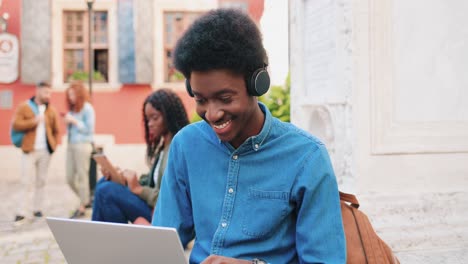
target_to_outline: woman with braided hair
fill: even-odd
[[[93,206],[92,221],[98,221],[122,223],[134,222],[138,218],[143,218],[150,223],[152,212],[158,197],[161,180],[167,161],[169,146],[174,135],[188,123],[187,115],[184,107],[179,97],[173,91],[166,89],[160,89],[149,95],[144,102],[143,107],[143,116],[145,133],[145,139],[147,147],[146,156],[149,163],[152,164],[150,173],[139,178],[138,180],[136,172],[129,170],[121,170],[122,175],[126,178],[126,186],[110,181],[110,175],[107,171],[102,171],[104,176],[96,186],[95,197]]]

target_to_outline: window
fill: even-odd
[[[173,50],[178,40],[189,26],[193,23],[194,20],[200,16],[204,12],[164,12],[164,82],[176,82],[183,81],[184,79],[183,75],[174,68],[172,54],[173,56]]]
[[[223,8],[232,8],[239,9],[245,12],[246,12],[250,11],[248,10],[249,4],[247,0],[220,0],[219,3],[220,7]]]
[[[92,48],[90,51],[88,46],[89,36],[88,12],[84,11],[64,11],[63,14],[63,50],[63,78],[64,82],[68,82],[73,79],[80,80],[88,80],[89,68],[90,64],[94,72],[93,77],[94,82],[108,82],[109,62],[108,55],[109,51],[108,38],[108,11],[97,11],[93,12],[93,21]],[[89,57],[91,51],[93,55],[93,61],[89,64]]]

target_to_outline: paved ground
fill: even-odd
[[[0,175],[0,216],[0,264],[38,264],[67,263],[44,218],[36,219],[31,215],[26,223],[17,228],[13,223],[15,215],[15,205],[19,198],[14,191],[21,187],[16,179],[6,178],[6,175]],[[69,217],[77,207],[79,202],[67,185],[59,179],[51,178],[46,187],[47,196],[43,212],[45,216],[62,217]],[[83,219],[91,219],[91,209],[87,209],[86,215]],[[191,251],[185,251],[187,259]]]
[[[381,197],[373,203],[372,197],[360,196],[362,204],[368,205],[363,207],[373,221],[374,227],[378,228],[384,240],[388,242],[395,251],[401,263],[428,264],[457,264],[468,263],[468,231],[466,223],[468,208],[467,192],[438,195],[434,194],[420,195],[416,197],[403,197],[395,201],[394,197],[389,198]],[[67,263],[58,246],[44,219],[33,219],[31,216],[28,222],[20,227],[14,227],[13,222],[15,214],[15,207],[19,198],[16,192],[20,187],[17,179],[4,171],[0,175],[0,264],[49,263]],[[65,183],[64,179],[57,177],[51,177],[46,188],[47,197],[43,212],[46,216],[63,217],[68,217],[77,206],[79,201]],[[89,219],[92,211],[88,210],[85,218]],[[393,224],[386,223],[386,221],[395,222],[397,227],[392,228]],[[395,211],[394,208],[403,208],[405,211]],[[405,223],[406,227],[402,227],[400,223]],[[411,204],[407,201],[416,201]],[[405,206],[400,205],[404,202]]]
[[[15,207],[20,198],[16,192],[20,187],[19,182],[21,151],[13,146],[0,146],[0,264],[41,263],[65,263],[65,260],[52,235],[44,219],[35,220],[31,218],[25,225],[18,228],[13,227],[13,220],[15,216]],[[46,187],[46,196],[43,212],[45,216],[62,217],[69,217],[80,201],[74,195],[65,182],[64,172],[65,156],[65,148],[62,143],[52,157],[48,180]],[[132,168],[141,173],[146,171],[147,167],[143,159],[145,149],[145,145],[114,145],[114,139],[108,135],[98,135],[98,139],[106,148],[106,153],[110,155],[115,163],[125,168]],[[90,218],[91,213],[89,209],[86,218]],[[133,153],[130,157],[127,153]]]
[[[0,226],[0,263],[4,264],[15,263],[13,264],[34,263],[67,263],[46,223],[44,218],[40,219],[29,218],[25,224],[19,227],[15,227],[12,220],[14,219],[16,202],[20,198],[15,195],[15,191],[21,186],[11,179],[0,185]],[[79,202],[65,183],[61,182],[49,182],[46,188],[47,198],[43,211],[46,216],[64,217],[68,217]],[[91,213],[90,209],[86,216],[89,220]]]

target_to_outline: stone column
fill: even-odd
[[[341,191],[354,191],[353,147],[352,106],[351,100],[352,92],[352,32],[351,1],[345,0],[322,0],[320,1],[290,1],[290,45],[291,79],[292,122],[310,132],[316,136],[325,143],[329,151]]]

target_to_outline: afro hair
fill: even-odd
[[[196,20],[193,23],[179,40],[176,45],[174,52],[174,66],[187,78],[189,79],[192,71],[207,71],[221,69],[229,70],[235,74],[242,75],[247,81],[256,69],[267,67],[268,61],[267,55],[262,43],[262,36],[255,22],[245,13],[239,10],[233,9],[217,9],[208,12]]]

